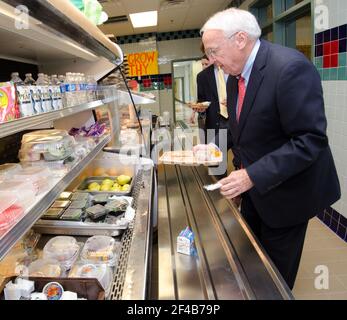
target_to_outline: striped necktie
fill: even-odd
[[[220,105],[220,113],[223,117],[227,119],[228,117],[228,111],[226,106],[221,103],[222,102],[226,100],[226,86],[224,74],[223,70],[219,67],[218,70],[218,82],[217,86],[218,90],[218,94]]]
[[[245,79],[241,76],[240,75],[238,82],[238,98],[237,115],[237,122],[239,122],[240,117],[243,105],[246,92]]]

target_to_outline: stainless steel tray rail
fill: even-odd
[[[223,299],[251,300],[256,299],[293,299],[291,292],[274,266],[254,237],[234,205],[223,198],[218,191],[209,193],[203,189],[203,185],[215,182],[214,178],[208,175],[207,167],[184,167],[161,165],[158,169],[158,208],[159,218],[158,222],[159,268],[159,299],[206,299],[210,300]],[[197,256],[188,256],[177,253],[176,248],[176,239],[180,231],[189,225],[194,232],[197,252]]]

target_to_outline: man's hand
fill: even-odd
[[[207,108],[201,103],[189,103],[189,105],[194,111],[199,112],[205,112]]]
[[[220,190],[222,195],[228,199],[231,200],[235,198],[245,192],[251,189],[254,185],[250,178],[249,177],[247,172],[244,168],[240,170],[234,171],[227,177],[219,181],[222,185],[221,189]]]

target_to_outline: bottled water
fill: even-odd
[[[47,75],[43,74],[44,73],[39,73],[38,76],[36,83],[37,96],[38,100],[41,105],[42,112],[47,112],[52,110],[52,106],[50,101],[48,84],[49,84],[48,80]]]
[[[62,108],[61,94],[60,91],[60,82],[57,75],[52,75],[51,78],[51,84],[50,88],[52,97],[52,102],[53,108],[54,110],[58,110]]]
[[[30,73],[28,73],[25,75],[26,77],[24,81],[24,84],[27,85],[35,85],[35,81],[32,77],[32,74]]]
[[[15,84],[18,100],[18,106],[20,114],[20,117],[25,117],[34,115],[33,108],[30,98],[30,94],[29,87],[24,85],[24,81],[19,77],[19,73],[14,71],[11,75],[11,81]]]
[[[11,82],[12,82],[16,85],[23,85],[24,83],[24,81],[19,77],[19,73],[17,72],[13,72],[11,75]]]
[[[94,78],[93,76],[88,76],[87,79],[87,93],[88,101],[92,101],[97,100],[97,83]]]
[[[76,90],[76,77],[73,73],[69,72],[66,75],[64,82],[61,86],[62,90],[61,89],[63,96],[64,107],[71,107],[79,103],[77,98],[76,100],[78,92]]]

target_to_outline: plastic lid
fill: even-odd
[[[97,264],[78,262],[80,263],[75,264],[71,270],[69,274],[69,278],[97,278],[100,283],[104,289],[107,296],[111,288],[113,278],[112,271],[110,267],[104,264]]]
[[[0,165],[0,177],[3,176],[9,176],[7,175],[12,174],[17,171],[21,169],[21,166],[18,164],[12,163],[8,163],[6,164]]]
[[[65,130],[52,129],[50,130],[40,130],[29,133],[23,135],[22,140],[22,144],[25,143],[29,142],[38,138],[42,138],[50,136],[58,135],[59,136],[69,136],[67,131]]]
[[[61,277],[64,271],[61,267],[58,261],[53,259],[38,259],[30,264],[28,268],[29,270],[29,274],[30,276],[43,277]]]
[[[82,261],[87,261],[95,263],[105,263],[110,266],[115,266],[117,258],[116,250],[116,244],[115,240],[111,237],[107,236],[93,236],[87,240],[81,254]]]
[[[14,179],[28,179],[33,180],[42,178],[46,178],[45,179],[51,175],[51,172],[49,168],[45,167],[27,167],[21,170],[20,170],[13,175]]]
[[[12,205],[5,209],[0,215],[0,229],[1,231],[5,231],[18,221],[23,215],[24,211],[23,207],[18,204],[12,204]]]
[[[61,263],[67,267],[72,265],[77,257],[79,250],[79,246],[75,238],[66,236],[58,236],[49,240],[49,241],[45,246],[43,250],[43,258],[49,258],[57,260]]]
[[[5,210],[7,209],[17,202],[17,198],[14,196],[8,196],[10,197],[2,198],[0,200],[0,214]]]

